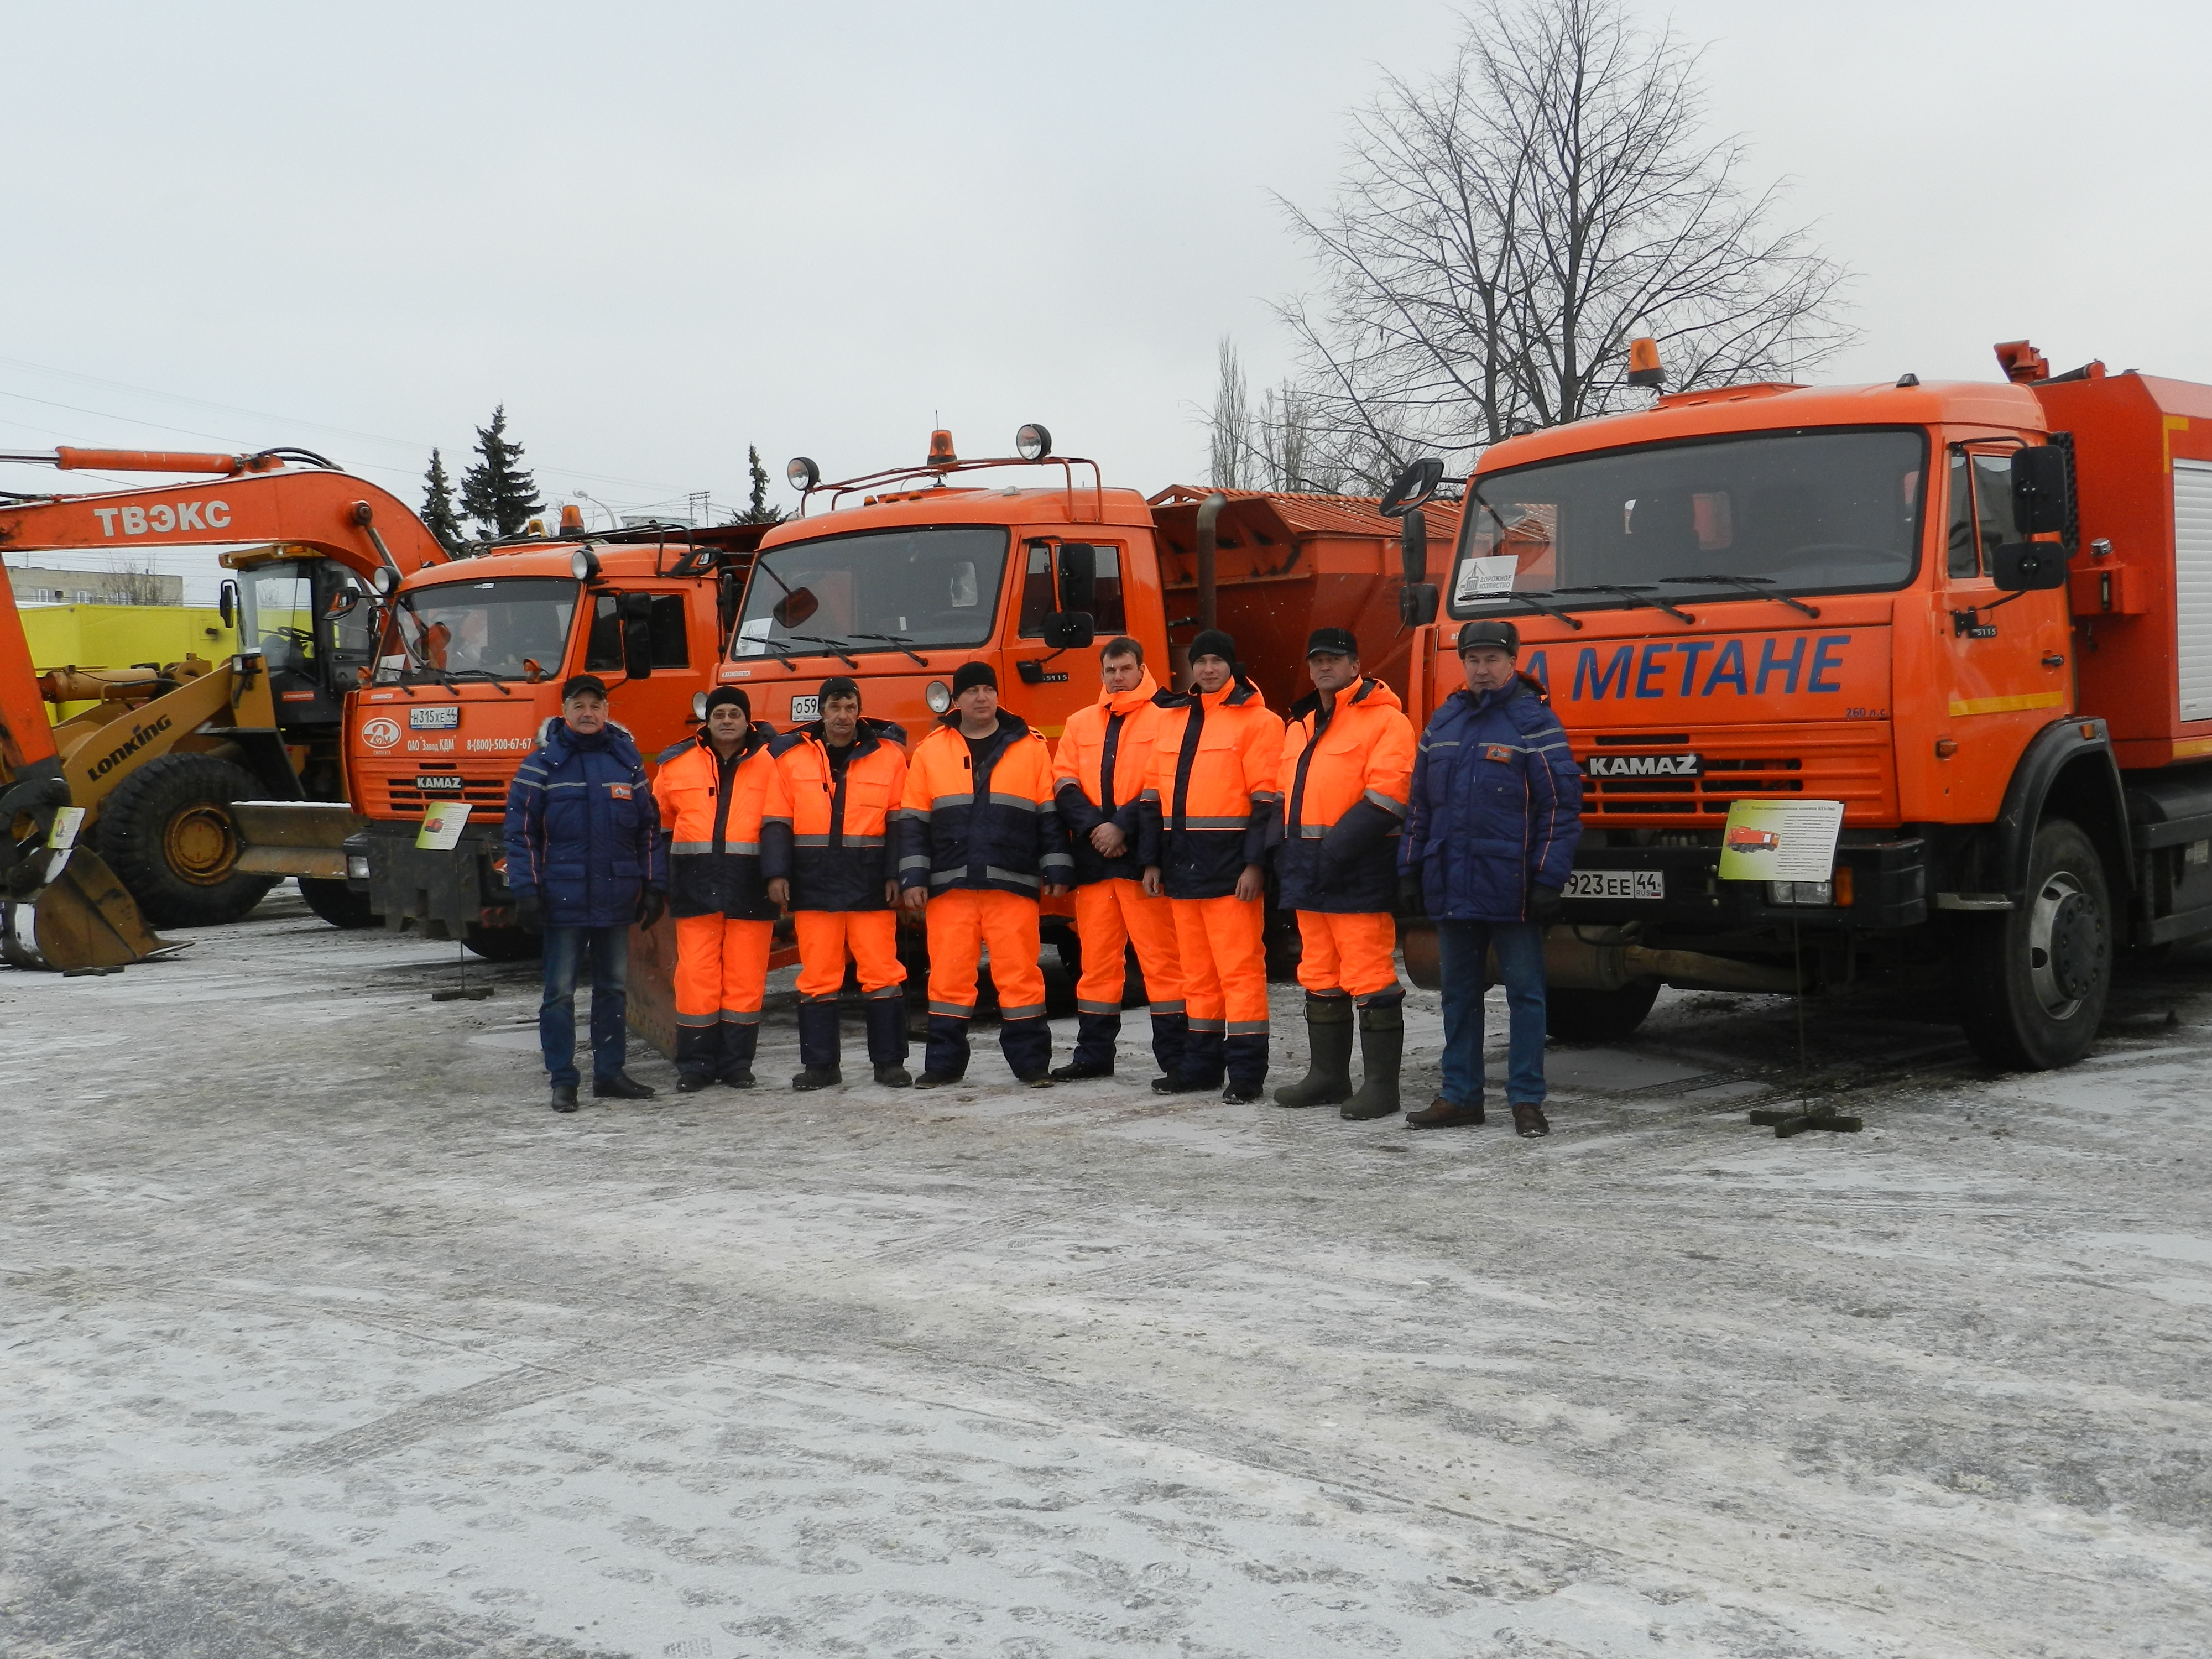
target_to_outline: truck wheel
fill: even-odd
[[[382,918],[372,907],[368,895],[354,893],[343,879],[301,878],[296,878],[300,892],[310,909],[330,925],[343,929],[358,929],[376,926]]]
[[[1550,1036],[1563,1042],[1601,1043],[1622,1041],[1633,1034],[1648,1015],[1661,988],[1657,980],[1638,981],[1612,991],[1583,988],[1547,988],[1546,1002],[1547,1030]]]
[[[228,810],[233,801],[260,793],[251,775],[230,762],[204,754],[173,754],[155,758],[118,786],[100,806],[97,850],[128,889],[146,919],[158,926],[214,926],[235,921],[246,915],[276,883],[278,877],[242,873],[236,867],[244,843]]]
[[[542,936],[520,927],[470,924],[465,929],[463,940],[468,949],[485,959],[501,962],[526,960],[542,954]]]
[[[1962,1019],[1968,1039],[1983,1060],[2003,1069],[2048,1069],[2069,1064],[2083,1055],[2096,1036],[2109,994],[2113,967],[2112,929],[2103,866],[2089,837],[2072,822],[2056,818],[2038,828],[2032,851],[2027,901],[2021,908],[1998,915],[1967,917],[1958,949]]]

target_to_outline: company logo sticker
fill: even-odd
[[[1672,778],[1694,778],[1703,776],[1702,756],[1692,751],[1667,754],[1592,754],[1583,763],[1584,775],[1595,779]]]
[[[402,731],[397,721],[389,718],[380,717],[365,722],[360,732],[362,740],[370,748],[380,750],[390,750],[400,742]]]
[[[611,796],[615,799],[628,800],[632,799],[633,792],[630,785],[616,783],[609,785]]]

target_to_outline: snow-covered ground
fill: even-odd
[[[550,1115],[534,1047],[534,964],[466,970],[499,987],[490,1001],[431,1001],[459,973],[451,945],[325,928],[282,889],[246,924],[202,932],[185,958],[100,980],[0,973],[0,1653],[182,1659],[410,1655],[1322,1656],[2201,1656],[2212,1647],[2209,1373],[2212,958],[2185,956],[2129,983],[2096,1055],[2064,1074],[1990,1076],[1905,999],[1808,1013],[1813,1079],[1866,1115],[1866,1133],[1777,1139],[1743,1115],[1798,1085],[1796,1024],[1778,1000],[1671,995],[1630,1048],[1554,1051],[1549,1141],[1151,1095],[1134,1013],[1118,1081],[1011,1090],[987,1028],[966,1088],[789,1094],[796,1043],[786,975],[763,1043],[762,1086]],[[1434,1088],[1435,998],[1414,994],[1409,1103]],[[1295,989],[1278,987],[1278,1081],[1303,1066]]]

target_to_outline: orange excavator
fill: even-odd
[[[64,449],[0,454],[0,459],[75,470],[210,475],[207,480],[75,495],[0,496],[0,549],[127,551],[191,546],[224,548],[222,610],[239,630],[240,650],[228,659],[35,672],[10,593],[0,624],[0,878],[10,903],[14,961],[60,966],[88,953],[135,961],[160,948],[144,926],[207,926],[238,920],[284,874],[295,874],[315,910],[339,926],[364,926],[374,918],[347,887],[337,850],[285,846],[284,805],[346,799],[342,725],[344,699],[371,661],[378,570],[390,583],[451,556],[404,502],[305,450],[237,455]],[[55,842],[55,813],[81,808],[66,865]],[[94,708],[51,726],[43,705],[88,699]],[[249,837],[240,827],[252,813],[269,821]],[[58,866],[74,881],[45,880]],[[106,929],[100,949],[83,942]]]

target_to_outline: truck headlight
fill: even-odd
[[[1835,903],[1835,888],[1832,881],[1819,882],[1770,882],[1766,884],[1767,901],[1771,905],[1832,906]]]
[[[347,877],[350,880],[366,881],[370,878],[369,861],[365,854],[349,854],[346,860]]]

